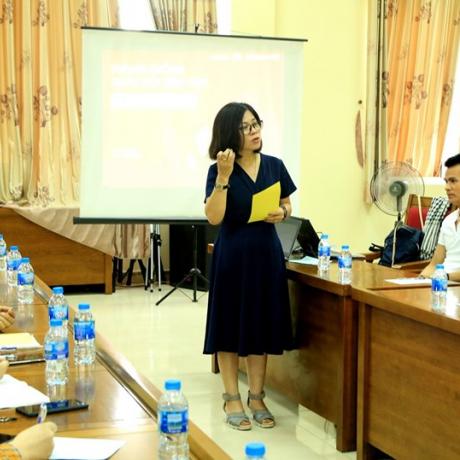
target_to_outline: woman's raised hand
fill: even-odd
[[[235,154],[232,149],[227,149],[224,151],[219,151],[217,154],[217,163],[218,175],[220,179],[228,181],[233,170],[235,158]]]

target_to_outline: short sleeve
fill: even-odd
[[[297,188],[289,174],[289,173],[283,162],[280,159],[280,176],[281,194],[281,198],[286,198],[290,196],[291,194],[297,190]]]
[[[446,222],[445,219],[442,223],[438,239],[438,245],[446,246],[446,239],[445,241],[446,235]]]
[[[217,167],[215,163],[209,167],[207,178],[205,194],[205,198],[204,202],[206,202],[206,199],[212,194],[215,184],[217,176]]]

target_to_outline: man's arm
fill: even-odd
[[[440,264],[444,262],[446,254],[445,246],[438,244],[435,250],[432,258],[430,262],[424,269],[420,274],[420,276],[428,278],[431,277],[435,270],[437,264]],[[460,271],[458,274],[460,280]]]

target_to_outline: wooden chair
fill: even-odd
[[[423,226],[426,220],[427,215],[433,199],[432,197],[424,197],[426,196],[418,197],[417,195],[411,194],[408,199],[406,210],[404,217],[404,223],[409,226],[419,229],[423,229]],[[402,268],[412,270],[422,270],[429,262],[429,260],[417,260],[419,261],[408,262],[399,264],[392,266],[395,268]],[[375,260],[380,258],[382,252],[371,252],[365,254],[365,260],[371,263]]]

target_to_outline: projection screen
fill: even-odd
[[[301,106],[303,78],[303,41],[211,35],[158,32],[138,32],[87,28],[83,30],[82,140],[80,188],[80,218],[146,218],[158,221],[200,219],[204,217],[205,180],[211,161],[208,156],[213,120],[218,110],[229,101],[241,101],[250,103],[264,120],[263,153],[282,158],[299,188]]]

